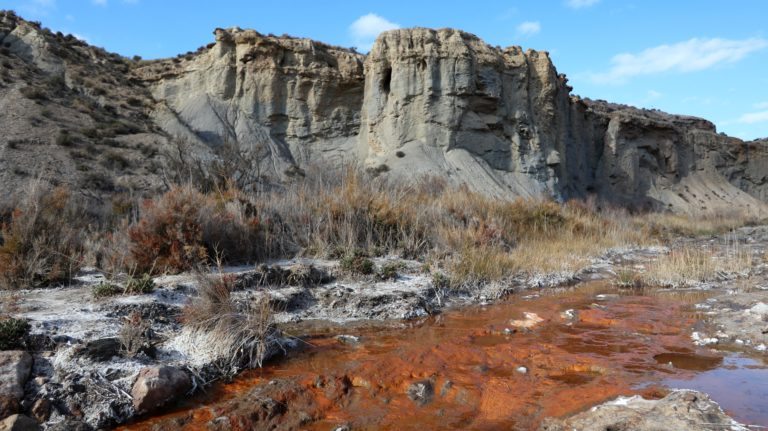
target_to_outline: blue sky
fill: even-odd
[[[212,31],[217,27],[253,28],[261,32],[307,37],[342,46],[355,46],[365,52],[379,30],[400,27],[456,27],[475,34],[494,46],[515,45],[549,51],[559,72],[567,74],[576,95],[707,118],[717,124],[718,130],[747,139],[768,136],[768,0],[631,1],[607,0],[432,1],[392,0],[385,2],[357,1],[289,1],[67,0],[0,0],[0,8],[15,10],[27,19],[40,20],[46,27],[81,37],[94,44],[127,56],[138,54],[145,58],[167,57],[192,50],[213,40]]]

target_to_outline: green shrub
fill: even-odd
[[[375,270],[375,263],[363,253],[358,251],[356,251],[347,255],[341,259],[340,264],[341,269],[349,273],[357,275],[368,275],[373,274]]]
[[[131,277],[126,284],[125,289],[125,293],[131,295],[137,295],[150,293],[155,289],[155,284],[152,278],[149,274],[145,273],[139,278]]]
[[[120,287],[110,283],[106,282],[101,282],[92,287],[92,293],[93,297],[99,299],[117,295],[123,292],[123,291]]]
[[[398,276],[398,272],[404,268],[403,262],[388,262],[381,267],[378,272],[377,276],[382,280],[395,280]]]
[[[55,145],[66,147],[71,147],[76,144],[76,138],[69,134],[68,130],[61,130],[55,141]]]
[[[450,279],[444,274],[439,272],[432,273],[432,284],[435,289],[446,289],[450,287],[451,283]]]
[[[0,350],[10,350],[23,349],[26,343],[26,340],[29,334],[30,326],[28,322],[22,319],[8,318],[9,319],[0,320]]]
[[[123,170],[131,166],[131,162],[123,155],[116,151],[109,151],[102,156],[101,163],[106,168],[114,170]]]

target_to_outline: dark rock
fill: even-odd
[[[101,362],[109,360],[116,356],[120,356],[121,343],[118,338],[106,338],[102,339],[96,340],[87,343],[82,351],[82,355],[92,360]]]
[[[51,410],[51,404],[49,400],[45,398],[41,398],[36,400],[30,409],[30,413],[33,418],[42,423],[47,421],[50,416]]]
[[[42,430],[38,423],[34,420],[24,415],[15,414],[0,422],[0,431],[37,431]]]

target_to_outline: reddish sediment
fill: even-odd
[[[305,339],[311,346],[268,364],[263,369],[246,372],[230,384],[223,384],[178,410],[122,427],[126,430],[186,429],[259,429],[268,425],[283,429],[329,430],[344,423],[354,429],[402,430],[413,429],[535,429],[544,417],[569,415],[617,396],[641,393],[647,396],[663,397],[664,389],[637,389],[640,385],[674,376],[685,378],[687,374],[719,366],[721,358],[709,352],[697,351],[688,334],[695,319],[688,302],[670,296],[650,295],[617,295],[597,302],[594,294],[611,289],[599,286],[544,295],[530,300],[517,299],[497,305],[453,310],[421,323],[398,328],[355,327],[346,331],[360,337],[360,343],[346,344],[324,333]],[[530,329],[514,329],[509,321],[524,318],[524,312],[535,313],[544,320]],[[409,386],[420,381],[433,388],[433,394],[414,401],[408,394]],[[577,311],[573,319],[561,314],[568,309]],[[694,364],[689,367],[670,366],[669,362]],[[278,407],[263,403],[268,399],[276,401]]]

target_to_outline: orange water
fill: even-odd
[[[271,362],[262,369],[244,373],[231,384],[223,384],[174,411],[126,426],[125,430],[176,429],[206,429],[206,423],[217,416],[238,424],[234,429],[259,429],[249,418],[247,407],[231,405],[255,387],[274,379],[295,379],[304,390],[301,400],[287,406],[288,414],[308,410],[313,419],[302,425],[301,429],[329,430],[341,424],[350,424],[353,429],[403,430],[460,429],[535,429],[544,417],[569,415],[620,395],[664,396],[664,391],[653,384],[666,381],[695,382],[696,377],[723,366],[723,354],[697,348],[690,342],[690,329],[696,320],[690,303],[704,298],[626,292],[597,301],[596,293],[621,293],[606,285],[591,285],[542,293],[542,297],[527,299],[518,296],[498,305],[457,309],[423,321],[374,326],[356,325],[307,324],[287,329],[305,339],[307,347]],[[436,392],[431,402],[419,407],[405,393],[411,383],[430,379]],[[340,400],[315,387],[318,380],[348,379],[353,388]],[[523,312],[535,313],[545,320],[533,328],[505,334],[511,320],[524,318]],[[726,405],[743,404],[744,400],[726,393],[721,397],[710,391],[714,399]],[[360,336],[360,344],[345,344],[332,337],[341,333]],[[576,310],[579,316],[572,320],[560,316],[567,309]],[[768,415],[755,414],[748,419],[768,423]],[[527,373],[518,372],[517,367],[526,367]],[[757,371],[766,371],[764,366],[753,367]]]

